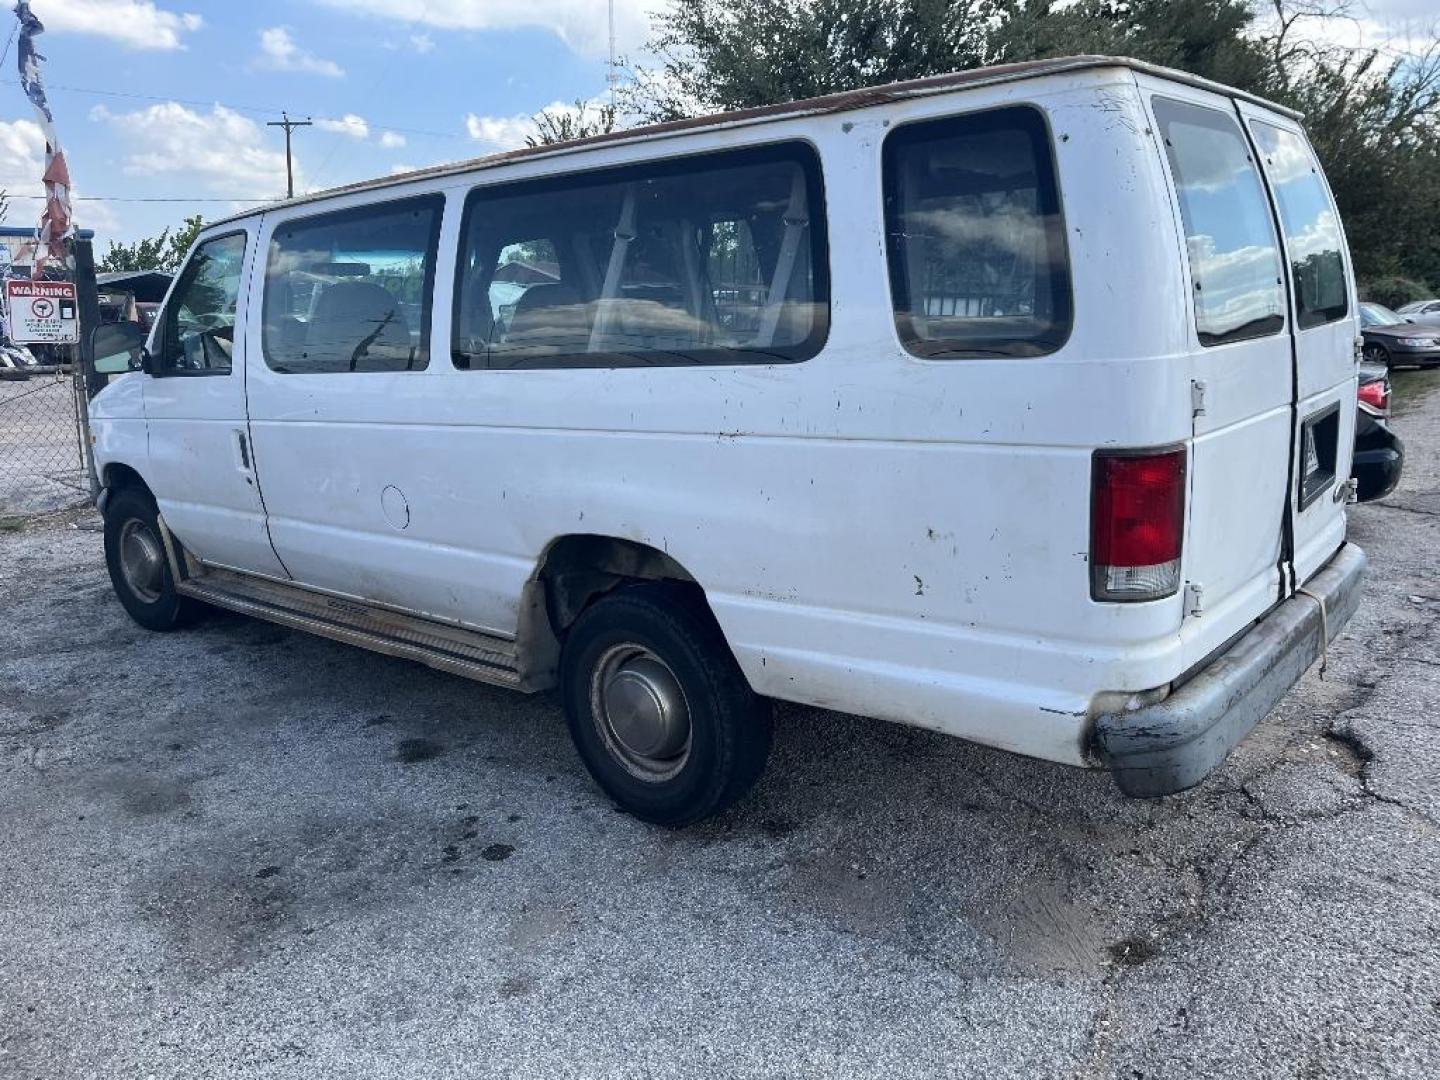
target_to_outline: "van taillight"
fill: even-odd
[[[1091,542],[1091,597],[1098,601],[1146,601],[1170,596],[1178,591],[1184,524],[1186,454],[1184,448],[1153,452],[1097,451],[1093,459]]]

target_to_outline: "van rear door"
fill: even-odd
[[[1345,537],[1345,481],[1350,473],[1354,441],[1357,320],[1348,254],[1332,197],[1309,142],[1296,122],[1243,101],[1237,105],[1259,157],[1277,215],[1286,250],[1290,305],[1289,317],[1296,358],[1296,432],[1290,505],[1294,583],[1303,583],[1327,561]]]
[[[1292,436],[1293,371],[1280,243],[1269,201],[1248,140],[1230,99],[1204,90],[1137,75],[1155,123],[1153,127],[1169,177],[1183,248],[1176,254],[1185,271],[1192,329],[1189,356],[1174,358],[1189,371],[1193,437],[1190,448],[1190,503],[1182,566],[1186,592],[1184,645],[1187,665],[1197,662],[1282,598],[1287,579],[1282,572]]]

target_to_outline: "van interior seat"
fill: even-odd
[[[384,287],[373,282],[339,281],[326,287],[319,297],[305,330],[303,366],[324,370],[405,370],[413,364],[414,345],[398,300]]]
[[[530,286],[517,300],[505,336],[505,346],[525,345],[528,351],[535,349],[557,352],[585,352],[588,344],[594,308],[574,287],[564,283],[541,283]]]

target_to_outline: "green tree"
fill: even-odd
[[[617,109],[609,104],[596,105],[577,98],[572,106],[553,107],[542,111],[533,117],[537,129],[535,134],[526,137],[526,144],[531,147],[554,144],[611,132],[617,127]]]
[[[185,256],[204,224],[200,214],[184,218],[183,224],[172,233],[170,228],[164,229],[158,236],[142,239],[128,245],[110,241],[106,252],[97,269],[104,272],[154,270],[174,272],[180,268]]]
[[[1344,0],[1082,0],[1062,5],[1053,0],[672,0],[655,18],[650,47],[659,65],[638,70],[625,92],[625,111],[643,120],[663,121],[704,112],[757,106],[985,65],[1084,53],[1128,56],[1180,69],[1299,108],[1336,197],[1360,278],[1397,275],[1440,284],[1440,52],[1440,43],[1420,55],[1388,60],[1378,49],[1336,46],[1342,35],[1326,32],[1348,16]]]

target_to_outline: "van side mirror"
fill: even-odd
[[[136,323],[124,322],[103,324],[94,328],[91,334],[91,346],[95,372],[101,374],[113,374],[142,369],[145,333]]]

